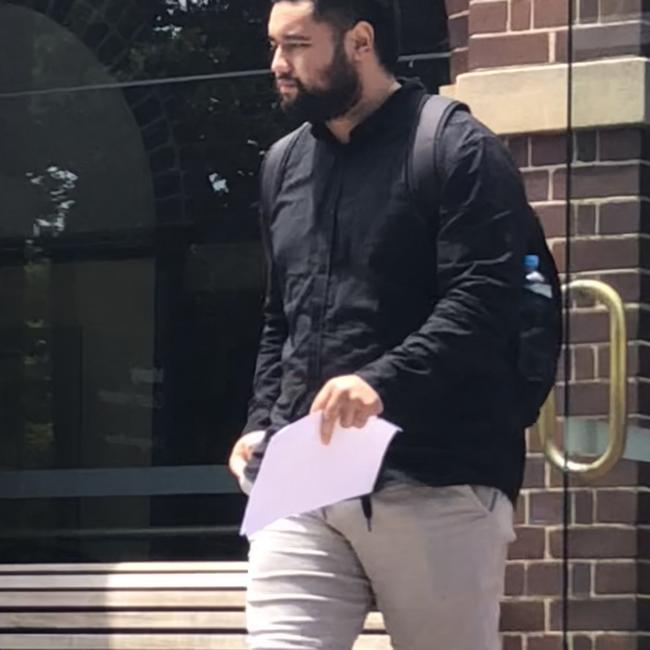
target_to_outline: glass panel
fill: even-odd
[[[0,35],[5,52],[11,52],[0,65],[4,92],[18,92],[108,84],[112,83],[229,73],[246,70],[264,71],[267,66],[266,20],[269,4],[267,0],[227,3],[216,0],[151,0],[146,3],[120,0],[58,0],[50,2],[28,1],[5,2],[0,9]],[[102,63],[101,69],[96,66],[96,60]]]
[[[223,465],[244,421],[260,326],[263,272],[256,208],[259,163],[266,148],[286,130],[266,71],[267,47],[259,16],[268,10],[267,1],[242,5],[210,2],[131,4],[114,0],[97,11],[93,2],[5,2],[0,8],[0,38],[12,54],[0,61],[0,135],[4,154],[0,166],[0,419],[0,551],[5,561],[93,561],[243,557],[243,546],[236,533],[244,501]],[[412,54],[402,64],[401,74],[421,75],[432,90],[448,79],[447,56],[439,56],[437,34],[429,52],[423,51],[414,20],[406,27]],[[101,32],[100,17],[128,30],[136,14],[147,23],[133,33],[127,53],[106,64],[113,31]],[[209,74],[223,70],[245,72],[227,77],[163,82],[163,77]]]
[[[83,557],[145,556],[158,548],[193,554],[203,534],[201,528],[229,526],[233,538],[243,501],[222,465],[243,424],[259,330],[264,268],[257,230],[257,174],[262,152],[281,132],[279,120],[268,119],[275,100],[268,77],[121,89],[115,88],[22,96],[0,100],[0,122],[13,125],[5,138],[12,155],[4,159],[0,173],[4,228],[0,242],[2,403],[3,436],[0,440],[2,495],[21,497],[2,502],[6,553],[29,557],[37,550],[13,539],[33,531],[38,549],[38,530],[84,538],[84,542],[64,542],[64,554]],[[153,527],[174,527],[166,546],[139,540]],[[123,537],[124,542],[89,541],[99,530]],[[181,537],[193,536],[193,544],[179,543]]]
[[[627,443],[622,446],[622,459],[601,476],[590,478],[575,471],[566,477],[568,538],[564,550],[569,580],[563,622],[566,638],[591,638],[592,648],[604,647],[615,632],[617,643],[636,648],[646,627],[636,599],[642,590],[643,563],[648,559],[646,544],[633,542],[649,522],[643,506],[650,458],[650,415],[645,388],[648,378],[645,362],[645,315],[648,299],[645,280],[645,204],[647,200],[647,116],[645,107],[647,50],[645,3],[611,2],[596,3],[580,0],[573,3],[567,45],[558,51],[569,64],[570,156],[565,177],[570,209],[565,245],[560,250],[568,284],[597,282],[616,291],[622,303],[630,343],[621,342],[620,355],[616,355],[616,337],[610,330],[610,312],[592,290],[571,292],[567,322],[569,342],[560,408],[567,468],[577,470],[568,461],[597,462],[619,429],[627,431]],[[619,578],[625,571],[631,582],[625,587],[608,583],[604,575],[615,565]],[[624,401],[626,395],[629,426],[618,427],[614,416]],[[614,369],[621,360],[627,360],[628,380]],[[606,607],[612,616],[598,615]],[[618,385],[622,395],[611,395]]]
[[[223,2],[219,0],[149,0],[145,3],[121,0],[9,0],[0,6],[0,37],[5,55],[0,63],[0,93],[19,93],[76,87],[96,86],[192,77],[228,76],[240,73],[265,76],[268,65],[266,23],[270,0],[247,0],[240,2]],[[440,53],[448,52],[444,4],[433,0],[402,0],[404,54],[409,55]]]

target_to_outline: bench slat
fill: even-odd
[[[154,612],[145,611],[131,612],[42,612],[0,612],[0,629],[9,630],[16,628],[38,630],[92,630],[170,630],[245,630],[245,613],[241,611],[176,611]],[[384,629],[383,618],[379,613],[370,613],[366,620],[365,631],[380,631]]]
[[[29,574],[38,573],[50,575],[54,574],[77,573],[167,573],[221,573],[234,572],[245,573],[247,569],[247,562],[227,562],[207,561],[205,562],[138,562],[67,564],[0,564],[0,574]]]
[[[196,634],[180,635],[150,634],[128,635],[123,634],[113,635],[65,635],[27,634],[23,635],[13,634],[0,634],[0,647],[4,650],[246,650],[245,635],[219,635]],[[360,637],[353,650],[391,650],[391,645],[387,637],[379,635],[365,635]]]
[[[247,577],[245,572],[219,573],[189,573],[103,574],[66,574],[34,575],[0,575],[0,591],[33,590],[61,590],[65,589],[78,590],[165,589],[245,589]]]
[[[195,562],[153,563],[133,562],[114,564],[57,565],[0,565],[0,649],[5,650],[245,650],[245,613],[246,563]],[[391,650],[381,614],[373,613],[366,620],[365,631],[353,650]]]
[[[28,608],[42,610],[79,609],[104,609],[108,610],[148,608],[155,609],[195,609],[206,608],[213,609],[236,608],[244,609],[245,603],[245,590],[179,590],[167,591],[161,590],[139,591],[16,591],[0,592],[0,609],[9,608]]]

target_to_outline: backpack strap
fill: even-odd
[[[283,182],[286,167],[290,156],[297,142],[310,125],[305,124],[304,125],[280,139],[270,148],[264,159],[261,175],[261,206],[263,218],[267,220],[271,219],[276,199]]]
[[[439,193],[440,187],[438,183],[438,149],[437,144],[443,130],[453,113],[460,109],[469,112],[469,108],[461,102],[439,95],[424,95],[419,108],[418,119],[412,142],[408,173],[408,180],[420,211],[423,216],[427,216],[436,211],[440,200]]]

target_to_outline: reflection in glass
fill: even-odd
[[[47,3],[34,0],[8,0],[0,6],[0,40],[5,50],[15,55],[0,62],[0,94],[150,80],[158,80],[253,71],[263,75],[268,66],[266,24],[271,0],[247,0],[240,2],[223,2],[219,0],[115,0],[62,0]],[[400,0],[403,23],[403,54],[445,53],[448,49],[446,17],[444,3],[433,0]]]
[[[264,274],[257,215],[258,171],[265,150],[287,129],[278,111],[267,64],[265,25],[268,0],[242,3],[180,1],[68,0],[59,2],[6,2],[0,5],[0,38],[7,55],[0,62],[0,194],[3,198],[0,225],[0,477],[13,497],[0,500],[0,549],[7,561],[85,560],[232,557],[242,552],[235,533],[244,500],[219,471],[244,422],[259,333]],[[425,57],[401,64],[400,75],[421,75],[432,90],[447,79],[447,61]],[[412,54],[424,51],[425,42],[409,2],[405,3]],[[225,78],[163,83],[164,78],[238,71],[252,72]],[[46,498],[48,485],[57,487],[57,498]],[[443,42],[433,34],[431,53]]]

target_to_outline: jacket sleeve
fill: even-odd
[[[253,384],[253,395],[249,404],[248,419],[243,433],[259,430],[266,430],[270,425],[270,413],[280,394],[282,374],[282,350],[288,334],[287,323],[283,308],[282,298],[273,264],[269,225],[266,216],[261,214],[261,230],[267,269],[267,287],[263,315],[263,326]]]
[[[356,373],[375,388],[388,407],[393,395],[431,401],[433,409],[444,388],[468,377],[486,374],[486,369],[502,367],[512,349],[513,336],[518,327],[518,300],[523,277],[524,237],[524,220],[528,206],[519,173],[500,141],[470,116],[452,117],[440,141],[440,215],[426,215],[437,220],[435,248],[437,257],[435,266],[437,298],[430,315],[418,330],[409,335],[402,343]]]

